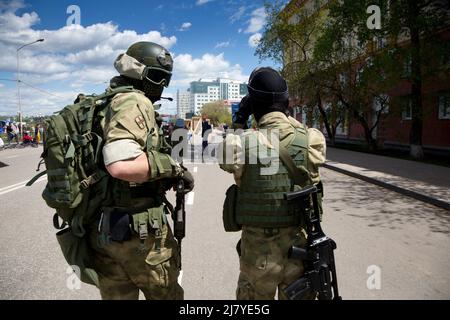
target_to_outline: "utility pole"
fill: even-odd
[[[17,58],[17,84],[18,100],[18,104],[19,124],[20,128],[19,130],[20,137],[21,139],[23,135],[22,116],[21,104],[20,87],[20,82],[21,82],[19,74],[20,74],[19,54],[19,51],[23,48],[38,42],[42,42],[45,40],[42,38],[35,41],[21,46],[16,50]]]

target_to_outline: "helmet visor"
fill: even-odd
[[[172,74],[171,72],[161,68],[153,67],[146,67],[145,72],[145,76],[144,76],[147,80],[156,85],[168,87],[169,84],[171,79]]]

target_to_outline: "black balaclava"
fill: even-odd
[[[288,106],[289,100],[287,84],[279,72],[269,67],[265,67],[261,68],[258,68],[253,71],[250,77],[248,87],[251,109],[255,119],[259,122],[260,118],[264,115],[271,112],[278,111],[286,114]]]

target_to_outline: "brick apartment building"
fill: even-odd
[[[450,53],[441,57],[436,57],[437,62],[441,64],[439,71],[422,79],[423,113],[423,131],[422,140],[424,152],[450,156]],[[386,148],[408,149],[411,124],[411,110],[409,99],[411,92],[411,82],[405,77],[385,93],[389,96],[389,112],[383,115],[373,135],[377,140],[379,146]],[[336,142],[357,143],[365,142],[364,131],[361,125],[355,121],[347,119],[336,129]],[[303,106],[305,102],[297,100],[293,96],[290,102],[291,114],[300,121],[319,128],[326,134],[323,123],[312,119]],[[300,0],[293,0],[283,10],[295,15],[295,11],[306,6],[310,6],[310,11],[326,9],[326,4],[330,1]],[[450,42],[450,25],[442,29],[438,37],[444,42]],[[390,112],[390,110],[399,110],[398,101],[402,101],[402,112]],[[404,41],[406,46],[408,41]],[[406,70],[409,65],[405,65]]]

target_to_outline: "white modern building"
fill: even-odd
[[[177,103],[177,117],[185,119],[187,113],[192,113],[193,111],[191,107],[190,100],[190,92],[188,91],[184,91],[177,90],[177,97],[176,95]]]
[[[190,83],[190,106],[194,113],[198,113],[205,103],[221,100],[225,100],[228,102],[239,102],[248,92],[246,83],[240,81],[222,78],[214,79],[201,79]]]

